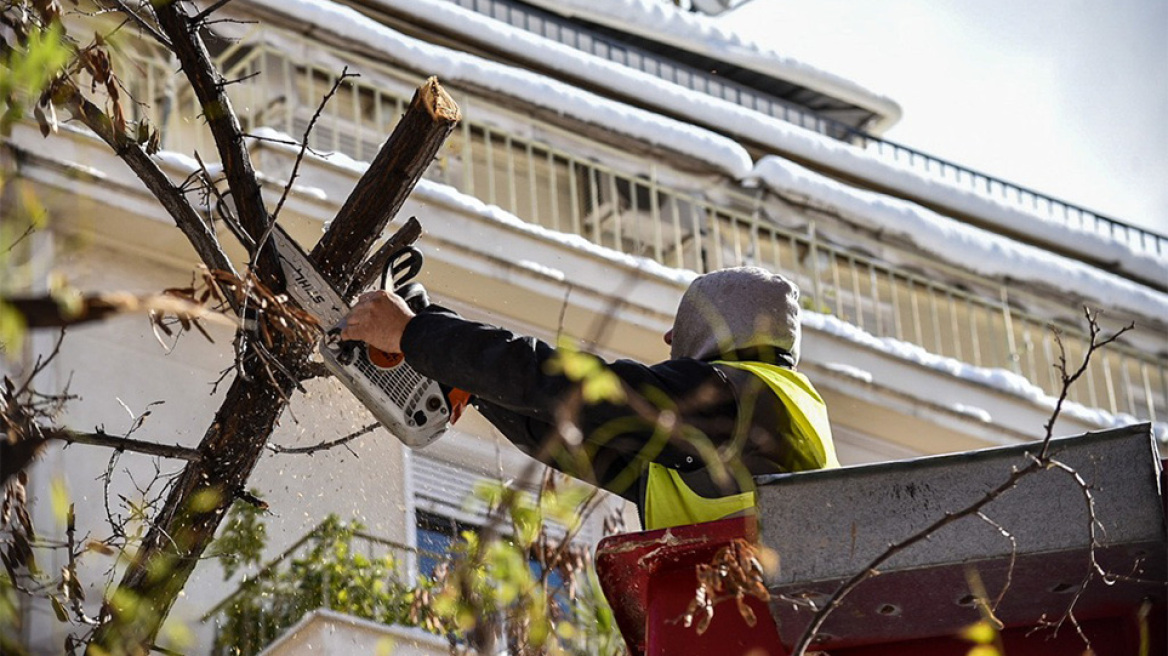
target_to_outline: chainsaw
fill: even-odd
[[[340,340],[340,333],[350,306],[343,297],[319,271],[312,260],[281,226],[276,224],[270,235],[282,267],[289,296],[325,328],[317,348],[326,368],[355,395],[384,427],[406,445],[415,448],[425,447],[440,437],[457,418],[469,397],[465,392],[444,386],[419,374],[399,354],[387,353],[358,341]],[[399,294],[415,312],[429,303],[420,285],[410,282],[422,268],[422,255],[416,248],[408,247],[391,257],[385,266],[382,277],[382,288]]]

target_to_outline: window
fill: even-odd
[[[418,558],[418,574],[432,579],[435,570],[439,564],[458,542],[465,531],[477,531],[478,527],[452,518],[424,511],[416,511],[416,542],[419,553]]]
[[[478,532],[488,521],[486,506],[480,502],[469,502],[476,484],[490,479],[456,465],[416,454],[411,454],[410,465],[413,487],[416,545],[418,550],[417,573],[431,578],[439,565],[461,541],[464,531]],[[554,571],[548,574],[549,590],[553,592],[562,611],[568,613],[571,605],[561,572]],[[599,538],[599,526],[592,522],[578,535],[576,541],[581,545],[591,544]],[[550,535],[557,540],[564,535],[564,528],[550,523],[547,528]],[[539,577],[543,568],[533,557],[529,562],[533,576]]]

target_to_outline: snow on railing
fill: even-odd
[[[1039,213],[1066,227],[1124,244],[1137,253],[1168,257],[1168,237],[1100,214],[1060,199],[865,132],[853,125],[821,115],[812,110],[730,81],[723,76],[687,66],[624,43],[596,30],[580,26],[567,19],[536,8],[501,0],[450,0],[458,5],[551,40],[685,87],[785,121],[820,134],[851,143],[892,164],[904,166],[930,177],[962,186],[969,190],[1022,209]]]
[[[477,108],[491,104],[452,89],[464,111],[464,120],[425,175],[534,224],[583,237],[597,245],[698,273],[741,264],[764,266],[794,277],[804,290],[809,308],[841,318],[876,336],[911,342],[937,354],[982,367],[998,367],[1024,376],[1051,395],[1059,390],[1053,367],[1059,354],[1047,320],[1018,308],[1042,303],[1022,291],[939,263],[935,266],[946,270],[945,281],[834,245],[817,232],[813,221],[798,229],[780,227],[766,215],[782,216],[788,211],[762,198],[722,187],[715,202],[702,193],[680,189],[664,181],[658,164],[568,133],[556,126],[492,105],[489,118]],[[228,87],[246,131],[266,126],[291,135],[301,135],[317,105],[345,64],[358,60],[305,41],[302,60],[294,59],[287,48],[241,43],[221,55],[227,79],[263,80]],[[360,60],[362,77],[344,84],[317,122],[309,142],[315,150],[340,152],[361,161],[373,158],[420,79],[371,61]],[[1153,421],[1162,420],[1168,400],[1168,366],[1162,354],[1145,353],[1116,344],[1094,363],[1083,384],[1072,390],[1072,401]],[[213,152],[193,98],[164,92],[170,68],[157,62],[140,68],[145,74],[131,81],[162,110],[156,122],[163,127],[164,148],[185,152]],[[1087,336],[1073,327],[1060,326],[1062,339],[1072,355],[1083,350]],[[559,144],[575,139],[582,147],[572,152],[532,136],[551,134]],[[598,161],[607,158],[635,171]]]
[[[1040,192],[925,153],[915,149],[847,127],[849,140],[891,163],[903,165],[935,179],[955,183],[973,191],[1022,209],[1041,214],[1065,227],[1124,244],[1136,253],[1163,257],[1168,255],[1168,237],[1103,215]]]

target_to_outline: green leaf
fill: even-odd
[[[596,356],[576,350],[569,342],[562,341],[554,356],[545,363],[545,371],[552,375],[562,374],[571,381],[580,383],[582,395],[587,404],[596,404],[601,402],[622,403],[626,397],[621,380]]]
[[[26,107],[34,105],[53,78],[60,73],[69,60],[70,51],[63,41],[64,30],[59,23],[54,23],[47,29],[33,26],[29,31],[25,49],[13,48],[8,51],[8,56],[0,60],[0,98],[4,109],[0,119],[0,132],[7,133],[13,123],[21,119]]]
[[[27,328],[23,315],[11,305],[0,299],[0,350],[13,356],[21,352]]]
[[[988,621],[982,620],[963,629],[960,634],[963,639],[981,645],[985,645],[993,643],[996,637],[997,632],[993,625]]]
[[[52,607],[58,621],[65,623],[68,623],[68,615],[64,607],[55,595],[50,595],[49,599],[50,599]]]
[[[50,497],[54,516],[61,526],[65,526],[69,515],[70,503],[70,495],[67,486],[63,477],[58,476],[53,478],[50,487]]]
[[[211,488],[202,488],[193,494],[189,503],[191,510],[197,513],[203,513],[208,512],[216,508],[222,499],[222,495],[217,489]]]

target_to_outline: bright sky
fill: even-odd
[[[1131,223],[1168,235],[1168,0],[754,0],[723,18],[733,28],[805,62],[852,79],[896,100],[903,107],[904,119],[885,134],[886,138]]]

